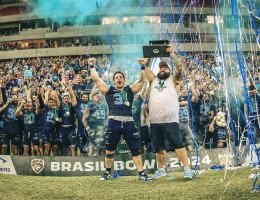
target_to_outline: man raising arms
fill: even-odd
[[[106,142],[105,163],[106,171],[100,180],[107,180],[111,178],[111,169],[113,165],[115,152],[116,147],[119,142],[122,135],[128,145],[133,157],[134,162],[139,174],[139,180],[146,181],[152,180],[152,178],[148,176],[144,173],[143,165],[141,155],[141,145],[140,134],[135,126],[133,118],[131,109],[133,100],[135,94],[141,90],[144,82],[143,74],[141,71],[141,77],[137,82],[130,86],[129,85],[125,86],[125,75],[120,71],[118,71],[113,74],[113,78],[114,86],[108,86],[98,75],[94,67],[96,63],[96,59],[91,57],[88,61],[91,71],[91,77],[95,82],[97,87],[101,93],[105,96],[109,109],[108,126],[105,138]]]
[[[156,153],[156,157],[158,170],[157,170],[153,178],[158,178],[166,175],[165,165],[166,157],[166,152],[165,139],[167,139],[171,147],[175,148],[176,153],[178,157],[184,166],[184,178],[192,179],[192,172],[189,166],[188,158],[186,149],[183,144],[179,126],[179,101],[178,101],[180,89],[180,83],[183,69],[183,65],[173,52],[171,47],[167,47],[166,51],[171,53],[171,57],[175,63],[175,72],[173,76],[171,74],[171,69],[169,65],[166,61],[161,61],[159,64],[159,68],[160,70],[156,77],[150,69],[146,67],[145,72],[146,78],[151,84],[150,96],[149,103],[149,113],[150,127],[153,146]],[[144,58],[137,61],[142,65],[146,66],[149,60]]]

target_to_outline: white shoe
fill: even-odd
[[[184,178],[188,179],[192,179],[193,178],[193,174],[191,169],[189,168],[191,167],[184,167]]]
[[[162,178],[160,177],[166,176],[166,170],[163,168],[158,168],[153,176],[153,178],[157,179],[158,178]]]

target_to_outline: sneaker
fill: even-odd
[[[191,167],[185,167],[184,170],[184,178],[187,179],[192,179],[193,176],[192,171],[190,168]]]
[[[188,145],[186,148],[188,152],[192,152],[194,148],[193,147],[192,145]]]
[[[162,178],[160,177],[166,176],[166,170],[163,168],[159,168],[159,170],[158,168],[153,176],[153,178],[157,179],[158,178]]]
[[[100,180],[103,181],[109,180],[113,178],[112,177],[110,172],[105,172],[101,178],[100,176]]]
[[[139,174],[139,180],[144,181],[153,181],[153,178],[149,176],[144,173],[143,172],[140,176]]]

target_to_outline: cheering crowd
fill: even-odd
[[[69,155],[96,156],[105,154],[105,134],[107,130],[109,111],[106,99],[91,77],[89,61],[89,57],[85,56],[75,57],[65,57],[35,58],[0,61],[0,84],[1,88],[0,99],[0,154],[26,155],[65,156]],[[226,147],[229,139],[235,143],[248,136],[246,123],[242,116],[242,112],[250,122],[255,139],[259,141],[259,119],[258,114],[260,106],[260,99],[258,93],[260,74],[260,56],[246,56],[246,80],[248,87],[248,99],[243,90],[243,82],[240,78],[239,67],[229,67],[234,65],[230,60],[230,65],[224,70],[220,67],[219,62],[215,56],[210,54],[191,53],[185,57],[181,57],[184,69],[180,83],[179,106],[179,118],[182,141],[188,151],[193,151],[196,143],[201,148],[219,148]],[[150,82],[146,80],[142,90],[135,94],[132,107],[132,114],[141,135],[142,152],[153,152],[154,148],[150,133],[149,108],[149,98]],[[109,56],[104,55],[96,57],[95,69],[106,85],[112,85],[110,76],[122,66],[126,65],[127,72],[125,73],[128,83],[134,83],[139,75],[131,65],[136,65],[130,62],[115,61],[111,69],[111,60]],[[227,124],[227,117],[231,118],[233,123]],[[228,116],[227,95],[230,102]],[[164,105],[169,108],[175,105]],[[250,106],[245,106],[248,100]],[[169,146],[168,150],[174,150]],[[123,103],[128,105],[127,101]]]

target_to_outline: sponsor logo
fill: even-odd
[[[40,159],[35,159],[31,160],[31,167],[35,173],[39,174],[44,168],[44,160]]]
[[[14,169],[13,163],[11,157],[6,155],[2,155],[1,157],[0,155],[0,174],[16,174],[15,167]]]
[[[2,164],[8,161],[6,161],[6,160],[0,157],[0,164]]]

